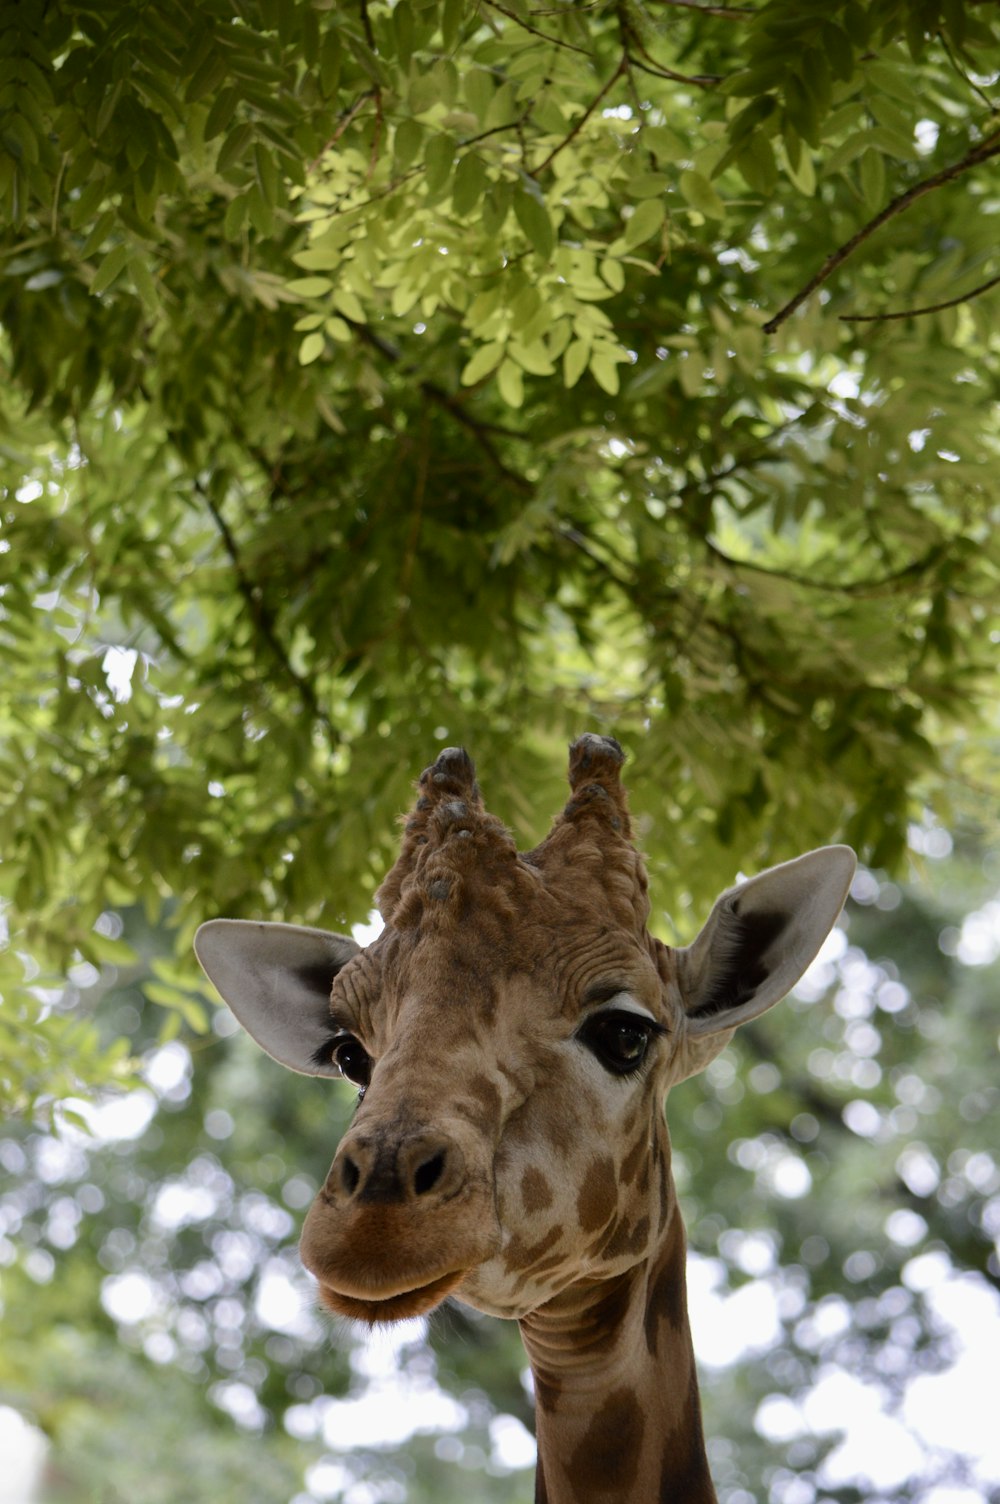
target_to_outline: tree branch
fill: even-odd
[[[456,396],[432,381],[419,377],[417,384],[426,397],[444,410],[471,433],[476,442],[500,474],[520,491],[530,495],[535,489],[528,479],[507,465],[489,435],[497,433],[514,438],[522,437],[516,432],[478,419],[468,411]],[[394,364],[402,364],[403,356],[398,348],[366,325],[344,319],[358,336]],[[403,366],[403,370],[416,370],[412,367]]]
[[[545,159],[529,172],[529,176],[535,178],[548,167],[557,155],[568,146],[579,133],[618,79],[627,71],[629,60],[627,52],[624,51],[615,70],[582,115],[561,142],[557,144]]]
[[[699,0],[653,0],[653,3],[675,8],[688,9],[704,15],[720,18],[745,21],[754,17],[758,12],[752,7],[736,7],[699,3]]]
[[[703,88],[713,88],[722,81],[721,75],[686,75],[659,63],[648,50],[639,35],[626,7],[622,6],[619,13],[622,40],[629,65],[654,76]],[[642,57],[634,56],[636,50]]]
[[[1000,274],[965,293],[950,299],[931,305],[870,315],[839,315],[841,322],[876,322],[906,319],[933,313],[957,306],[973,299],[1000,284]]]
[[[737,559],[726,553],[706,535],[702,540],[709,553],[721,564],[728,568],[748,571],[784,581],[799,587],[831,594],[876,595],[885,590],[894,590],[906,580],[919,578],[928,572],[946,554],[946,544],[936,543],[918,558],[897,570],[875,579],[852,581],[824,581],[749,560]]]
[[[630,54],[628,59],[630,66],[653,76],[676,82],[685,83],[705,89],[713,88],[722,81],[722,75],[686,75],[664,67],[658,64],[645,62]]]
[[[774,333],[853,253],[866,240],[890,219],[903,212],[916,200],[1000,153],[1000,130],[992,132],[958,161],[930,176],[919,181],[894,199],[872,219],[863,226],[846,242],[830,255],[816,274],[763,327],[765,333]]]
[[[295,669],[277,632],[274,620],[259,591],[248,576],[239,553],[232,530],[205,486],[196,476],[193,482],[195,490],[204,503],[214,522],[232,566],[239,592],[245,603],[253,625],[288,678],[294,685],[311,716],[323,725],[333,745],[339,744],[340,736],[328,716],[319,704],[313,685]]]
[[[506,17],[522,29],[554,46],[580,54],[592,60],[592,54],[586,49],[547,34],[531,25],[505,6],[494,0],[482,0],[485,4]]]

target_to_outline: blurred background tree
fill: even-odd
[[[516,1332],[455,1310],[373,1347],[319,1325],[294,1258],[295,1229],[350,1104],[337,1088],[285,1078],[227,1031],[189,960],[192,928],[219,912],[346,926],[365,920],[414,776],[445,741],[471,747],[493,806],[530,844],[561,801],[564,740],[588,726],[622,738],[664,938],[686,938],[732,876],[832,838],[851,840],[866,862],[847,930],[795,1001],[754,1028],[670,1108],[693,1240],[714,1467],[726,1504],[891,1498],[970,1504],[1000,1480],[1000,1459],[970,1396],[997,1306],[996,1028],[997,574],[997,19],[975,0],[779,0],[749,6],[264,0],[85,5],[23,1],[0,8],[0,852],[0,987],[3,1330],[0,1395],[53,1437],[51,1498],[323,1499],[526,1499],[529,1411]],[[946,1434],[942,1397],[959,1374],[966,1397]],[[878,1432],[861,1468],[850,1417]]]

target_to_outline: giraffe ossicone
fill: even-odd
[[[195,940],[200,963],[250,1035],[281,1064],[310,1075],[345,1075],[360,1088],[359,1105],[302,1229],[301,1255],[330,1311],[374,1323],[423,1314],[448,1297],[519,1323],[535,1382],[539,1453],[535,1500],[558,1504],[707,1504],[715,1498],[705,1453],[685,1296],[683,1226],[674,1191],[663,1103],[669,1086],[707,1066],[739,1026],[783,998],[813,959],[841,911],[856,864],[850,848],[831,845],[783,864],[723,892],[693,944],[672,949],[648,933],[647,873],[632,838],[618,742],[586,734],[570,747],[570,797],[541,846],[521,854],[502,823],[485,810],[469,754],[448,748],[423,772],[397,860],[378,892],[385,930],[363,950],[348,938],[294,925],[218,919],[202,925]]]

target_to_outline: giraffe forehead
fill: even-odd
[[[390,929],[342,971],[333,984],[332,1009],[345,1002],[351,1014],[376,1024],[393,1022],[405,1006],[407,1013],[444,1011],[456,1030],[463,1013],[476,1027],[496,1021],[543,1022],[547,1019],[574,1021],[583,1009],[625,993],[659,1013],[663,986],[648,944],[593,915],[587,923],[577,914],[555,928],[550,915],[522,913],[515,925],[488,894],[484,902],[469,906],[460,925],[425,923],[399,931]]]

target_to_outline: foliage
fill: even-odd
[[[2,896],[8,908],[2,1102],[21,1111],[124,1076],[126,1065],[39,988],[73,968],[126,964],[116,911],[136,902],[174,926],[178,952],[148,994],[194,1029],[207,1019],[188,956],[193,924],[213,912],[292,916],[335,925],[364,916],[413,776],[445,739],[472,747],[493,803],[530,842],[559,804],[561,741],[587,724],[614,729],[629,747],[645,841],[679,932],[732,873],[840,835],[879,865],[899,858],[914,800],[944,805],[965,758],[994,792],[992,647],[997,629],[995,237],[995,16],[970,0],[771,0],[763,6],[458,4],[458,0],[254,0],[88,6],[20,0],[0,16],[0,285],[2,589]]]

